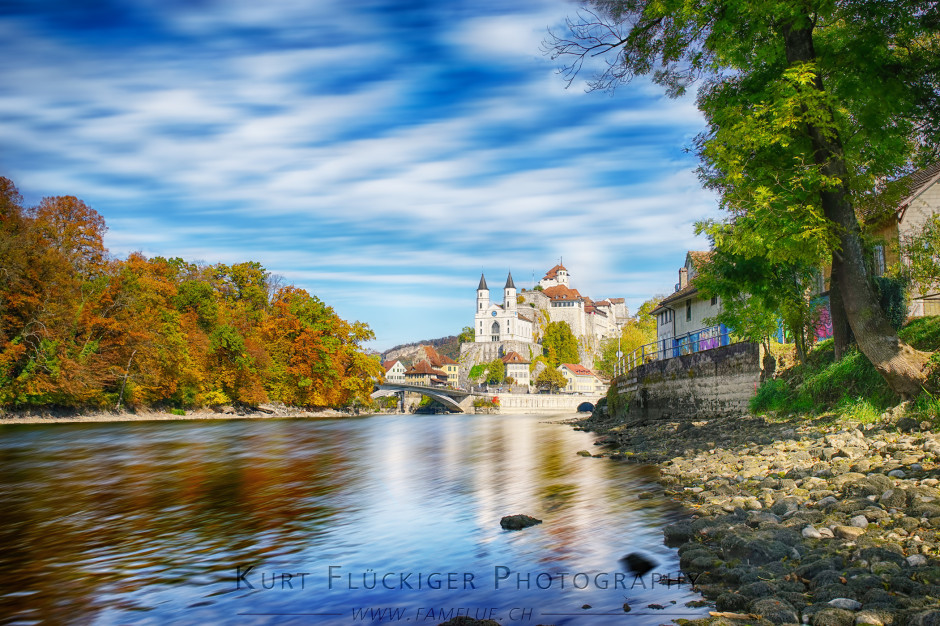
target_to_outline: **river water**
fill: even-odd
[[[0,615],[6,623],[436,624],[458,614],[497,619],[503,624],[659,624],[704,613],[684,604],[701,598],[685,584],[666,586],[666,575],[678,573],[677,555],[662,545],[661,527],[671,519],[666,504],[637,496],[653,486],[650,470],[575,454],[591,447],[593,436],[545,417],[516,415],[446,416],[387,416],[325,421],[287,419],[27,425],[0,426]],[[618,563],[629,552],[642,552],[658,565],[639,578]],[[503,531],[500,517],[521,512],[545,521],[523,531]]]

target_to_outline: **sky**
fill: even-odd
[[[319,297],[346,319],[367,322],[377,335],[367,346],[382,351],[397,344],[455,334],[473,322],[477,284],[483,271],[496,301],[510,270],[517,288],[530,288],[561,259],[574,287],[591,298],[625,297],[631,312],[653,295],[671,293],[687,250],[708,249],[707,240],[694,235],[694,221],[718,215],[716,197],[700,188],[688,149],[705,124],[691,97],[669,100],[660,88],[641,80],[608,93],[585,92],[586,72],[569,87],[540,47],[549,28],[563,32],[565,18],[577,15],[578,4],[555,0],[0,0],[0,175],[12,179],[30,205],[46,196],[75,195],[99,212],[108,224],[106,247],[119,258],[133,252],[214,264],[258,261],[271,272]]]

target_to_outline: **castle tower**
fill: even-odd
[[[510,271],[508,275],[506,283],[504,287],[504,309],[507,311],[515,311],[517,307],[517,300],[516,289]]]
[[[569,278],[568,273],[566,269],[563,265],[559,265],[557,271],[557,282],[562,285],[569,286]]]
[[[488,287],[485,280],[483,273],[481,273],[481,277],[477,291],[477,303],[478,305],[477,312],[483,311],[489,307],[490,300]]]

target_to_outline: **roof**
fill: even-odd
[[[488,288],[483,273],[481,273],[481,278],[478,286],[478,290],[487,290],[488,292]]]
[[[382,364],[386,372],[387,372],[397,363],[398,363],[402,362],[398,359],[393,359],[395,360],[391,360],[383,362]]]
[[[532,319],[521,313],[517,313],[517,318],[518,318],[527,322],[532,323],[533,321]]]
[[[691,259],[694,266],[699,266],[703,263],[707,263],[711,258],[713,254],[713,251],[689,251],[687,256]]]
[[[572,289],[563,285],[555,285],[544,290],[543,293],[553,301],[566,300],[583,300],[582,296],[576,289]]]
[[[426,361],[420,361],[414,365],[408,370],[406,371],[406,375],[424,375],[426,374],[447,377],[447,373],[435,369]]]
[[[601,307],[606,307],[611,305],[611,302],[607,300],[601,300],[603,301],[598,301],[594,303],[594,306]]]
[[[597,308],[596,309],[596,305],[585,305],[585,313],[592,314],[600,315],[606,317],[608,316],[606,312]]]
[[[940,162],[937,162],[910,175],[909,191],[909,195],[902,200],[897,210],[897,218],[899,222],[903,218],[904,214],[911,203],[927,189],[940,180]]]
[[[563,265],[559,264],[549,270],[544,277],[543,280],[548,279],[555,279],[557,275],[558,271],[562,270],[566,272],[568,271]]]
[[[439,355],[439,357],[441,365],[455,365],[459,364],[456,361],[445,355]]]
[[[511,270],[508,275],[506,283],[504,288],[508,289],[509,288],[515,289],[516,288],[513,282],[513,280],[511,274]]]
[[[683,288],[664,298],[651,313],[652,313],[664,306],[671,303],[683,300],[692,295],[696,294],[698,290],[694,285],[690,283]]]
[[[514,351],[511,351],[504,356],[500,359],[506,364],[529,364],[529,361],[525,360],[521,355]]]
[[[574,374],[578,376],[594,376],[593,372],[587,368],[579,364],[570,364],[564,363],[559,367],[565,367]]]
[[[608,301],[612,304],[622,304],[626,301],[625,300],[624,298],[609,298]]]

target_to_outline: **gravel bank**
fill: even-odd
[[[628,428],[590,418],[580,426],[600,433],[601,454],[616,460],[655,464],[660,468],[661,498],[681,504],[686,518],[663,529],[666,544],[678,547],[683,572],[695,578],[696,588],[726,616],[712,617],[707,623],[789,624],[800,623],[826,626],[940,624],[940,434],[924,431],[899,409],[871,427],[801,417],[778,423],[750,416],[686,423],[664,423]]]

